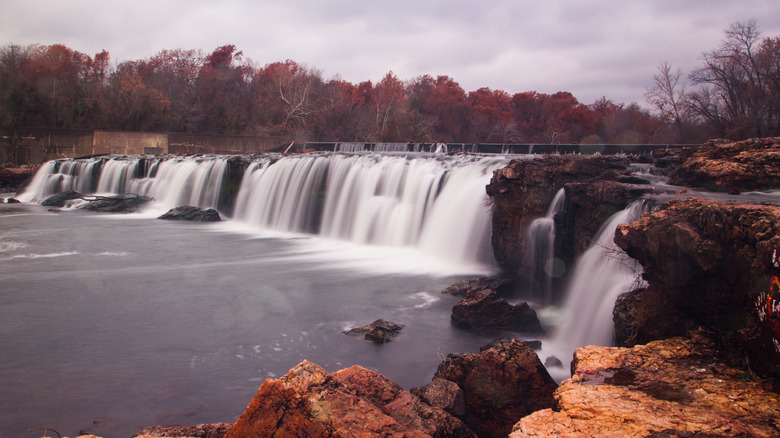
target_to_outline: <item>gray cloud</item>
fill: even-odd
[[[699,65],[701,53],[716,49],[730,23],[756,18],[765,36],[780,36],[780,8],[775,0],[689,0],[643,0],[628,2],[614,0],[562,1],[490,0],[486,2],[427,0],[400,0],[393,2],[286,0],[224,0],[220,2],[196,0],[138,0],[131,2],[27,0],[23,2],[3,0],[0,19],[0,44],[60,43],[89,54],[108,49],[114,62],[146,58],[163,49],[201,49],[206,53],[223,44],[234,44],[258,65],[290,59],[321,69],[326,78],[338,75],[351,82],[376,81],[391,70],[404,81],[422,74],[449,75],[469,91],[483,86],[507,91],[572,92],[581,102],[590,103],[603,96],[620,103],[644,102],[644,94],[659,63],[666,61],[688,72]]]

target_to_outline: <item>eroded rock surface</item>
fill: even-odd
[[[143,429],[133,436],[133,438],[161,438],[165,437],[176,438],[223,438],[231,428],[231,424],[227,423],[216,423],[214,424],[201,424],[193,426],[189,425],[153,426]]]
[[[461,388],[464,396],[465,412],[460,418],[480,437],[506,437],[519,419],[537,410],[553,407],[553,393],[557,386],[544,367],[535,352],[529,347],[517,340],[504,340],[485,347],[480,353],[473,354],[450,355],[438,367],[435,377],[453,382]]]
[[[439,408],[429,406],[388,379],[376,373],[357,366],[331,374],[311,362],[303,361],[280,379],[267,379],[262,385],[246,410],[230,430],[227,437],[240,438],[251,436],[281,436],[342,437],[373,436],[424,437],[469,437],[473,435],[460,421]]]
[[[572,437],[646,437],[650,436],[681,437],[747,436],[754,437],[780,437],[780,395],[763,388],[761,384],[742,372],[717,362],[715,358],[715,343],[704,332],[696,332],[687,337],[679,337],[628,348],[590,346],[577,349],[574,354],[573,377],[563,382],[555,393],[555,407],[536,412],[518,421],[510,436],[514,438],[559,436]]]
[[[392,338],[398,334],[403,327],[401,325],[382,319],[378,319],[370,324],[363,326],[354,328],[344,332],[349,335],[363,335],[365,339],[381,344],[381,343],[390,342]]]
[[[780,137],[752,139],[736,142],[721,139],[708,141],[694,150],[687,151],[681,165],[671,174],[671,183],[721,192],[771,189],[780,187]]]
[[[217,222],[222,220],[218,212],[214,208],[204,209],[192,206],[181,206],[172,209],[159,217],[159,219],[172,220],[192,221],[199,222]]]

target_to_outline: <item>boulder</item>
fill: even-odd
[[[615,313],[619,337],[624,345],[681,335],[684,329],[701,326],[716,333],[723,359],[733,366],[751,370],[765,376],[780,376],[780,275],[780,208],[691,198],[667,202],[659,209],[630,224],[619,225],[614,240],[626,253],[640,262],[644,270],[643,277],[648,283],[646,290],[620,298]]]
[[[353,366],[333,373],[333,377],[360,398],[364,399],[381,408],[383,412],[390,416],[403,426],[411,430],[420,430],[433,437],[474,437],[473,433],[458,419],[448,413],[445,409],[426,402],[416,395],[403,389],[391,380],[375,372],[359,366]]]
[[[763,388],[761,382],[716,360],[715,343],[706,332],[695,332],[686,337],[678,337],[629,348],[587,346],[574,351],[573,378],[564,381],[555,392],[555,406],[524,417],[513,428],[511,438],[560,436],[577,437],[607,436],[612,437],[771,437],[780,436],[780,395]]]
[[[85,196],[75,191],[64,191],[51,196],[43,200],[40,205],[50,207],[65,207],[68,202],[75,199],[83,199]]]
[[[392,322],[386,321],[382,319],[379,319],[370,324],[352,329],[345,332],[346,334],[353,335],[364,335],[365,340],[370,340],[376,343],[380,343],[390,342],[391,338],[397,335],[399,331],[403,328],[402,326]]]
[[[159,217],[159,219],[172,220],[177,220],[201,222],[214,222],[221,221],[221,218],[218,212],[214,209],[203,209],[192,206],[181,206],[172,209]]]
[[[10,204],[15,204],[20,203],[22,202],[17,199],[13,198],[6,198],[5,201],[5,203]]]
[[[452,310],[451,319],[455,325],[464,328],[470,328],[484,331],[503,330],[510,330],[536,334],[544,333],[535,311],[525,302],[514,305],[499,297],[495,291],[487,289],[467,291],[466,297],[455,305]]]
[[[441,408],[455,416],[462,417],[465,413],[465,404],[463,392],[459,386],[453,382],[439,378],[434,377],[431,383],[420,387],[413,388],[409,391],[418,397],[423,401],[432,406]]]
[[[154,200],[149,197],[137,195],[119,195],[107,197],[105,196],[85,197],[84,199],[90,202],[86,204],[79,206],[80,209],[97,212],[118,213],[132,213],[137,212]]]
[[[279,379],[266,379],[247,408],[227,434],[227,438],[241,438],[249,436],[300,436],[323,437],[387,436],[423,437],[473,436],[459,421],[442,410],[427,405],[389,380],[373,372],[357,366],[331,374],[314,364],[305,360]]]
[[[670,183],[720,192],[727,192],[731,190],[744,191],[773,189],[780,186],[780,137],[751,139],[735,142],[723,139],[711,140],[694,150],[689,151],[683,158],[683,162],[670,176]]]
[[[504,278],[500,278],[480,277],[482,278],[462,280],[452,285],[441,291],[441,293],[456,296],[465,296],[467,292],[474,290],[490,289],[499,292],[503,291],[505,289],[511,289],[513,285],[513,280]]]
[[[439,366],[434,377],[450,381],[458,385],[463,390],[465,413],[460,417],[479,437],[506,437],[510,432],[513,425],[523,417],[535,411],[552,407],[554,402],[553,393],[557,386],[533,350],[518,340],[504,340],[485,347],[480,353],[472,354],[449,355]]]

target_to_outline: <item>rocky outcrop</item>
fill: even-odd
[[[514,305],[499,297],[496,291],[488,289],[468,291],[464,299],[457,303],[452,309],[451,320],[458,327],[475,329],[482,331],[508,330],[517,331],[525,333],[538,334],[544,333],[535,311],[525,302]]]
[[[518,340],[504,340],[485,347],[477,354],[449,355],[439,366],[434,377],[455,383],[463,392],[465,413],[459,417],[480,437],[506,437],[511,430],[513,425],[523,417],[537,410],[553,407],[553,393],[557,386],[546,370],[533,350]]]
[[[502,278],[480,277],[482,278],[462,280],[452,285],[441,291],[442,294],[446,294],[454,296],[465,296],[467,292],[477,290],[490,289],[500,293],[505,290],[510,292],[513,287],[513,280]]]
[[[555,407],[530,414],[515,425],[510,436],[514,438],[559,436],[576,437],[612,436],[617,437],[780,437],[780,395],[763,388],[760,382],[745,373],[716,362],[715,343],[706,333],[696,332],[685,338],[679,337],[630,348],[588,346],[575,350],[572,378],[564,381],[555,393]]]
[[[83,199],[85,196],[75,191],[67,191],[65,192],[61,192],[51,196],[43,200],[40,205],[48,207],[65,207],[68,202],[77,199]]]
[[[85,197],[88,203],[78,208],[96,212],[117,213],[134,213],[139,211],[148,204],[154,200],[150,197],[135,195],[120,195],[108,197],[102,196]]]
[[[214,424],[201,424],[193,426],[187,425],[153,426],[144,428],[131,438],[161,438],[165,437],[176,438],[224,438],[232,425],[228,423],[216,423]]]
[[[192,221],[199,222],[217,222],[222,220],[218,212],[214,208],[204,209],[192,206],[181,206],[172,209],[159,217],[159,219],[172,220]]]
[[[780,244],[780,208],[772,206],[741,205],[732,203],[692,198],[668,202],[660,209],[630,224],[619,225],[614,241],[632,257],[639,261],[644,269],[643,277],[648,283],[646,290],[622,298],[615,313],[626,345],[679,335],[687,328],[700,326],[714,332],[723,357],[729,364],[765,375],[780,376]]]
[[[379,344],[391,341],[391,338],[397,335],[403,327],[398,324],[381,319],[378,319],[372,323],[364,326],[354,328],[344,332],[349,335],[364,335],[364,338]]]
[[[495,258],[506,270],[524,277],[529,277],[528,248],[524,235],[531,221],[544,215],[559,189],[566,188],[566,206],[560,217],[556,217],[556,246],[555,253],[561,255],[564,266],[571,267],[576,256],[585,250],[599,228],[610,216],[624,208],[643,194],[651,191],[652,187],[619,182],[629,174],[629,159],[611,156],[551,155],[538,158],[513,160],[504,168],[495,171],[487,190],[493,207],[492,224],[492,244]]]
[[[331,374],[311,362],[303,361],[280,379],[266,379],[247,408],[227,434],[229,438],[241,438],[249,436],[295,436],[328,437],[380,436],[437,437],[469,437],[474,435],[461,422],[441,409],[426,404],[388,379],[376,373],[357,366]]]
[[[670,181],[674,184],[720,192],[733,192],[770,189],[780,187],[780,137],[752,139],[736,142],[721,139],[708,141],[694,150],[687,150],[680,166],[671,174]]]

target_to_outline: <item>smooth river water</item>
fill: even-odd
[[[71,437],[84,430],[106,437],[128,437],[144,426],[159,424],[191,424],[235,421],[266,377],[278,377],[305,358],[332,372],[356,364],[377,370],[407,389],[429,383],[441,359],[449,353],[475,352],[494,337],[476,335],[450,326],[450,309],[459,298],[440,294],[441,290],[459,280],[489,273],[485,267],[441,264],[410,250],[369,247],[299,235],[256,235],[231,223],[203,224],[169,222],[146,216],[107,215],[72,211],[55,213],[35,204],[0,204],[0,438],[39,436],[29,428],[49,427]],[[342,333],[346,329],[372,322],[380,317],[406,326],[390,344],[378,345]]]

